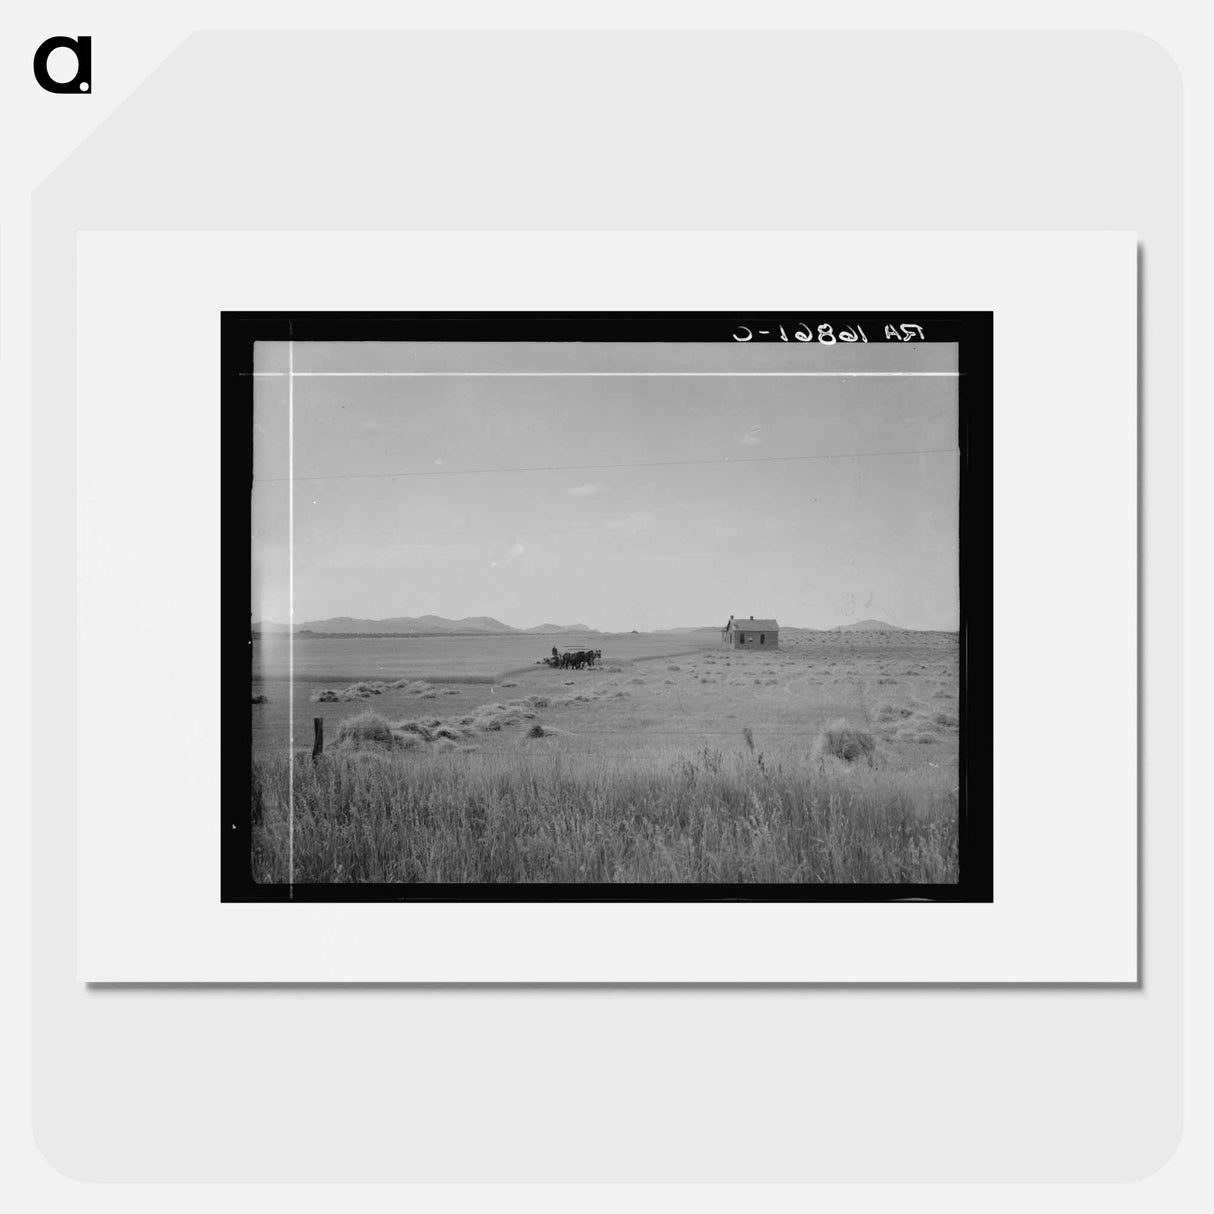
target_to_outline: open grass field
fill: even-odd
[[[500,698],[514,685],[563,687],[557,671],[535,664],[556,645],[559,649],[602,648],[606,665],[720,647],[717,642],[649,634],[606,635],[584,634],[401,638],[297,638],[294,649],[295,677],[295,728],[297,745],[311,744],[313,716],[325,717],[326,727],[359,709],[359,704],[313,702],[311,696],[326,690],[338,691],[363,681],[429,683],[429,688],[407,693],[399,687],[386,690],[374,701],[376,710],[389,717],[414,715],[439,700],[445,714],[460,713]],[[254,753],[285,752],[289,746],[287,642],[283,637],[253,642],[253,693],[268,697],[253,713]],[[597,679],[601,670],[572,672]]]
[[[955,633],[814,633],[789,630],[776,652],[733,652],[713,634],[578,637],[370,638],[295,641],[296,750],[310,747],[313,716],[325,718],[326,758],[320,765],[294,760],[295,881],[728,881],[949,882],[957,878],[958,649]],[[254,644],[254,706],[254,875],[262,881],[285,881],[289,730],[285,657]],[[561,671],[534,663],[554,645],[601,648],[601,667]],[[314,702],[323,692],[349,698]]]

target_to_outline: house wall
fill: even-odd
[[[730,630],[728,637],[728,642],[731,648],[750,650],[759,650],[778,649],[778,631],[763,634],[755,633],[749,633],[755,640],[743,642],[742,638],[745,634],[736,630]],[[765,642],[761,645],[758,639],[760,635],[765,635]]]

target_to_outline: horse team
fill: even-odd
[[[569,651],[560,654],[554,645],[550,657],[543,659],[544,663],[552,667],[563,669],[582,669],[588,667],[593,667],[596,661],[602,658],[601,650],[591,650]]]

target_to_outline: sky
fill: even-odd
[[[955,347],[686,347],[512,346],[508,351],[444,344],[295,343],[292,378],[270,373],[255,380],[252,619],[288,621],[289,436],[294,433],[294,618],[489,615],[516,627],[577,622],[610,632],[724,624],[730,614],[777,619],[781,625],[826,628],[870,617],[910,628],[955,629],[958,623],[957,378],[890,375],[906,367],[956,367]],[[299,375],[329,366],[342,370],[582,369],[580,375]],[[716,375],[584,374],[607,367],[630,370],[713,367]],[[793,366],[799,369],[877,368],[881,377],[769,374]],[[268,346],[257,365],[281,370],[281,351]]]

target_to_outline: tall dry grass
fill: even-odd
[[[322,762],[294,761],[294,880],[298,882],[733,882],[950,883],[958,880],[957,810],[948,774],[885,771],[824,758],[774,759],[753,752],[724,754],[705,748],[695,755],[659,751],[595,757],[541,750],[545,741],[527,741],[514,755],[368,750],[325,756]],[[252,788],[253,876],[262,883],[287,881],[288,758],[256,761]]]

